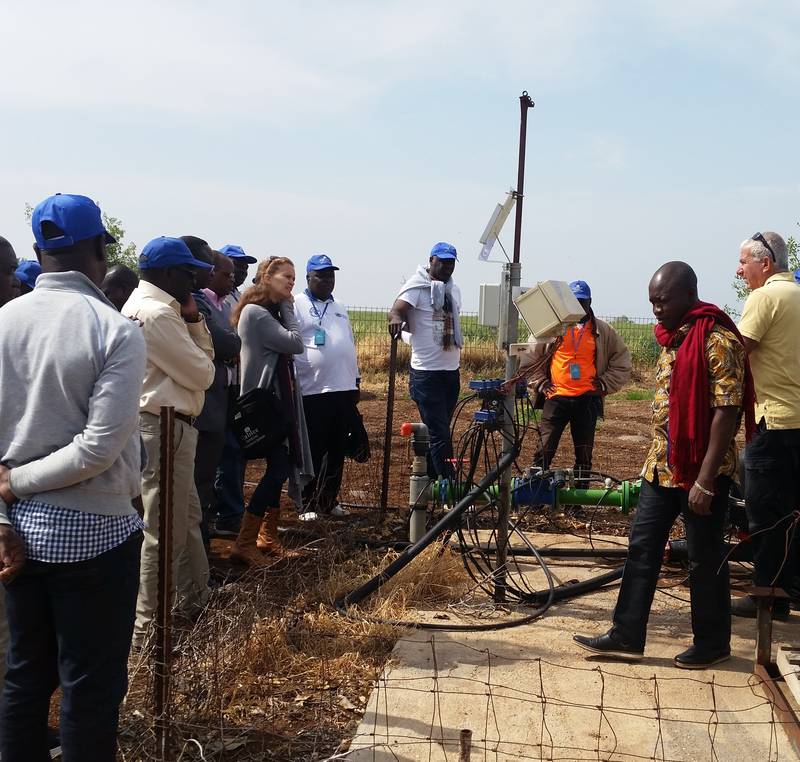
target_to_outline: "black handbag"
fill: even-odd
[[[234,403],[231,425],[245,459],[255,459],[265,457],[269,451],[286,439],[291,429],[291,421],[277,395],[272,389],[256,388],[238,397]]]
[[[364,463],[368,461],[371,456],[370,444],[368,435],[363,423],[363,418],[357,408],[354,406],[348,433],[345,450],[345,455],[358,463]]]

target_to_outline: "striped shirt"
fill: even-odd
[[[132,534],[145,528],[143,522],[137,514],[118,516],[106,516],[68,509],[32,500],[23,499],[17,502],[9,508],[9,516],[16,531],[24,541],[27,559],[50,563],[73,563],[93,558],[120,545]]]

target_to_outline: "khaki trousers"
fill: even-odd
[[[173,583],[176,588],[176,608],[182,614],[193,616],[205,606],[209,593],[209,568],[200,528],[202,516],[194,479],[194,466],[197,441],[197,429],[176,418],[174,427],[173,540],[172,556],[173,570]],[[160,452],[160,421],[158,416],[143,412],[140,416],[139,429],[147,455],[148,463],[142,474],[142,498],[144,513],[145,531],[141,554],[140,583],[136,611],[134,646],[142,646],[157,603]]]

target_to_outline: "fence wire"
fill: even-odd
[[[507,760],[656,760],[660,762],[695,762],[750,758],[770,762],[797,758],[780,726],[784,724],[755,675],[731,672],[727,678],[640,676],[617,666],[571,666],[538,657],[506,656],[449,639],[444,643],[431,636],[422,640],[404,639],[406,647],[416,648],[416,657],[429,650],[426,669],[386,669],[377,682],[362,723],[349,748],[326,759],[356,762],[459,760],[460,730],[472,730],[471,761],[500,762]]]

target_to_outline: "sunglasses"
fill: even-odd
[[[756,241],[762,243],[769,251],[771,256],[774,263],[778,263],[777,262],[774,252],[769,244],[761,232],[757,232],[750,236],[750,240]]]

